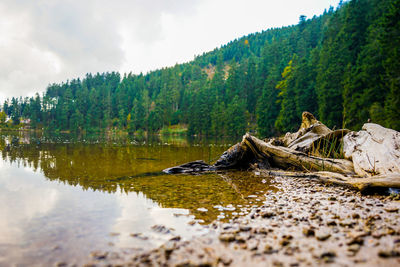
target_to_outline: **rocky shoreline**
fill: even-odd
[[[203,227],[210,229],[207,234],[195,237],[190,240],[182,240],[178,235],[155,250],[143,251],[139,250],[123,254],[103,252],[91,253],[92,260],[84,266],[315,266],[319,265],[344,266],[400,266],[400,208],[399,195],[363,195],[359,192],[339,186],[326,185],[319,182],[301,178],[273,177],[275,184],[280,190],[272,194],[267,192],[264,199],[248,209],[245,215],[234,218],[228,223],[216,221]]]
[[[228,224],[217,220],[203,227],[208,229],[206,234],[185,241],[177,235],[160,247],[150,251],[139,251],[110,259],[107,253],[95,254],[94,261],[88,265],[155,266],[318,266],[322,265],[347,266],[400,266],[400,209],[399,194],[388,195],[366,195],[365,193],[388,191],[392,188],[400,188],[400,155],[398,150],[400,143],[400,133],[376,124],[366,123],[360,132],[352,132],[346,129],[332,130],[319,121],[311,113],[303,112],[302,123],[297,133],[288,133],[283,137],[261,140],[249,134],[244,135],[242,141],[228,149],[212,166],[200,160],[165,169],[165,173],[189,173],[218,172],[230,169],[238,169],[251,171],[275,182],[278,192],[267,192],[244,207],[230,207],[241,211]],[[226,216],[221,212],[221,219]]]

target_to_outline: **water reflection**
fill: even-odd
[[[38,181],[34,179],[31,179],[33,171],[29,169],[23,169],[11,170],[12,167],[2,164],[1,165],[0,194],[0,203],[3,203],[0,207],[0,213],[2,217],[0,221],[0,235],[3,242],[10,244],[18,244],[24,239],[23,224],[30,221],[36,217],[48,213],[53,207],[58,198],[58,191],[52,188],[42,188],[38,186]],[[22,183],[20,179],[12,179],[16,175],[23,177],[24,181]]]
[[[147,138],[138,140],[128,138],[89,141],[85,136],[79,139],[58,137],[55,141],[42,136],[0,134],[0,148],[1,152],[0,173],[0,263],[38,264],[45,265],[73,258],[78,263],[94,250],[157,246],[175,234],[187,238],[204,230],[199,225],[191,226],[192,222],[208,223],[218,218],[227,219],[245,212],[247,207],[260,201],[267,190],[274,190],[267,180],[244,172],[214,173],[199,175],[164,175],[161,170],[171,166],[198,159],[209,161],[219,156],[229,146],[221,144],[179,139],[176,143],[172,140],[151,139]]]
[[[3,160],[8,162],[42,171],[47,178],[64,182],[70,185],[79,185],[86,189],[90,188],[96,190],[115,192],[117,184],[121,181],[128,180],[133,176],[138,176],[158,172],[168,167],[197,159],[202,159],[209,161],[217,157],[226,149],[226,145],[180,145],[180,146],[163,143],[159,140],[147,140],[142,143],[132,142],[127,144],[115,143],[102,143],[98,144],[88,143],[61,143],[43,142],[36,139],[17,138],[13,136],[1,136],[0,141],[0,148]]]

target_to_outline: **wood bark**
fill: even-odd
[[[352,132],[346,135],[343,140],[343,145],[344,155],[353,161],[356,173],[361,176],[371,176],[387,174],[400,174],[400,133],[394,130],[385,128],[377,124],[370,123],[366,123],[361,131],[357,132]]]
[[[370,190],[374,190],[388,188],[400,188],[400,174],[380,175],[366,178],[362,177],[352,176],[348,176],[334,172],[329,172],[325,171],[319,172],[313,172],[309,173],[305,172],[299,172],[276,170],[259,170],[263,175],[276,177],[277,176],[292,178],[298,178],[313,179],[327,184],[331,184],[343,186],[363,192]]]
[[[247,134],[243,137],[242,146],[248,147],[259,160],[266,160],[274,167],[285,169],[293,168],[298,170],[309,171],[330,171],[350,175],[355,175],[352,161],[342,159],[338,159],[322,158],[313,156],[309,156],[306,154],[292,149],[280,146],[276,146],[265,142],[253,136]]]

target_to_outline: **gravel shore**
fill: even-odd
[[[205,226],[209,231],[204,236],[197,236],[190,240],[182,240],[178,235],[158,248],[150,251],[138,251],[123,255],[104,252],[92,254],[92,261],[85,266],[326,266],[400,266],[400,203],[394,196],[370,195],[363,195],[358,192],[340,187],[325,185],[310,180],[275,177],[275,184],[280,190],[274,193],[266,194],[264,199],[251,207],[246,215],[237,217],[226,223],[217,221]]]

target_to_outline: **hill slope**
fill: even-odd
[[[4,112],[11,116],[16,124],[22,116],[30,118],[32,126],[55,130],[88,130],[118,128],[134,132],[138,130],[154,132],[165,126],[177,124],[188,124],[190,134],[219,135],[240,135],[249,130],[257,130],[260,136],[271,135],[293,130],[299,123],[302,111],[311,111],[330,127],[344,127],[359,128],[369,119],[400,131],[400,64],[398,60],[400,53],[400,0],[352,0],[341,5],[335,10],[331,9],[320,16],[307,19],[301,15],[299,25],[269,30],[249,35],[233,41],[219,48],[197,57],[191,62],[139,75],[128,74],[121,77],[119,73],[87,74],[83,80],[76,79],[60,84],[51,84],[42,98],[38,96],[28,99],[13,99],[4,103]]]

